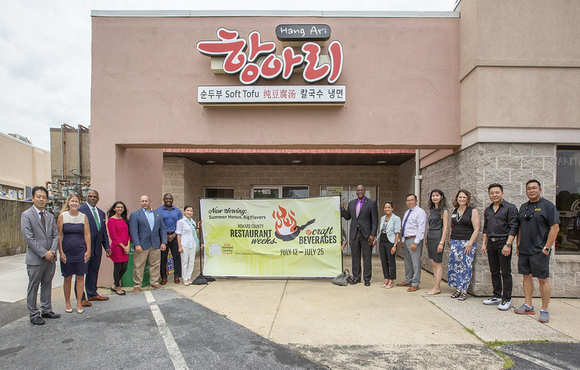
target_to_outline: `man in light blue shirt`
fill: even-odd
[[[423,209],[417,205],[417,198],[415,194],[408,194],[406,197],[406,204],[408,208],[403,218],[402,231],[403,250],[405,265],[405,280],[396,286],[409,286],[407,292],[413,292],[419,289],[421,270],[421,257],[426,227],[426,214]]]
[[[167,242],[167,235],[161,214],[151,209],[151,204],[149,196],[143,195],[140,199],[140,203],[142,208],[131,213],[129,229],[130,229],[131,242],[134,246],[134,268],[133,273],[134,287],[133,292],[140,293],[143,278],[143,274],[146,261],[149,261],[150,281],[151,288],[160,289],[159,280],[160,252],[165,250]]]

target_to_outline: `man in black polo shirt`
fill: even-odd
[[[534,289],[533,277],[538,278],[542,303],[539,321],[543,323],[549,322],[548,306],[551,294],[551,286],[548,280],[549,274],[549,261],[551,249],[556,239],[559,229],[559,219],[558,212],[554,204],[541,197],[541,184],[536,180],[531,179],[526,184],[526,194],[530,200],[520,206],[519,215],[520,228],[518,234],[518,243],[517,250],[519,258],[518,265],[518,272],[523,274],[523,285],[525,300],[525,304],[514,310],[518,314],[536,314],[532,305],[532,297]]]
[[[492,202],[484,211],[483,241],[482,252],[488,254],[488,258],[491,275],[494,297],[482,301],[486,305],[498,305],[498,309],[505,311],[509,309],[511,305],[512,283],[511,266],[512,244],[518,230],[518,212],[516,206],[504,200],[503,186],[497,182],[488,186],[488,193],[489,197]]]

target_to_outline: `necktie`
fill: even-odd
[[[42,212],[39,212],[40,216],[40,219],[42,227],[45,233],[46,233],[46,225],[44,211],[40,211]]]
[[[100,226],[100,221],[96,211],[95,207],[92,207],[92,210],[94,217],[96,225],[98,231],[100,231],[101,225]]]
[[[405,226],[409,217],[411,212],[412,212],[412,208],[411,210],[410,208],[405,218],[402,226],[401,234],[404,238],[405,233],[404,235]]]
[[[360,200],[358,200],[356,206],[356,217],[358,218],[360,211],[360,210],[362,206],[362,201]]]

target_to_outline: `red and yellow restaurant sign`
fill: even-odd
[[[322,49],[318,42],[308,40],[317,40],[311,34],[300,46],[285,46],[280,55],[276,54],[276,43],[271,41],[262,41],[260,31],[252,31],[248,36],[248,40],[240,36],[239,32],[221,27],[217,31],[218,40],[197,42],[197,48],[202,54],[212,57],[212,68],[215,73],[237,74],[243,86],[198,86],[198,103],[203,104],[274,104],[285,103],[302,104],[323,103],[344,104],[346,95],[346,86],[337,86],[332,90],[329,85],[279,86],[255,86],[260,79],[273,80],[280,77],[288,81],[296,71],[301,71],[304,80],[310,84],[325,81],[330,85],[336,83],[342,72],[344,58],[342,44],[338,41],[331,41],[327,48],[328,55],[321,55]],[[329,26],[319,27],[313,25],[310,29],[326,31],[320,39],[326,40],[330,31]],[[213,67],[216,63],[220,63],[219,70]],[[301,29],[297,26],[303,26],[303,30],[307,25],[296,25],[294,29]],[[293,25],[283,25],[288,29]]]

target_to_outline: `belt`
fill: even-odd
[[[175,234],[175,232],[167,232],[167,235],[171,235]]]
[[[404,236],[405,239],[414,238],[416,237],[416,235],[413,235],[409,236]]]
[[[491,237],[488,239],[492,242],[495,242],[507,240],[509,238],[505,237]]]

